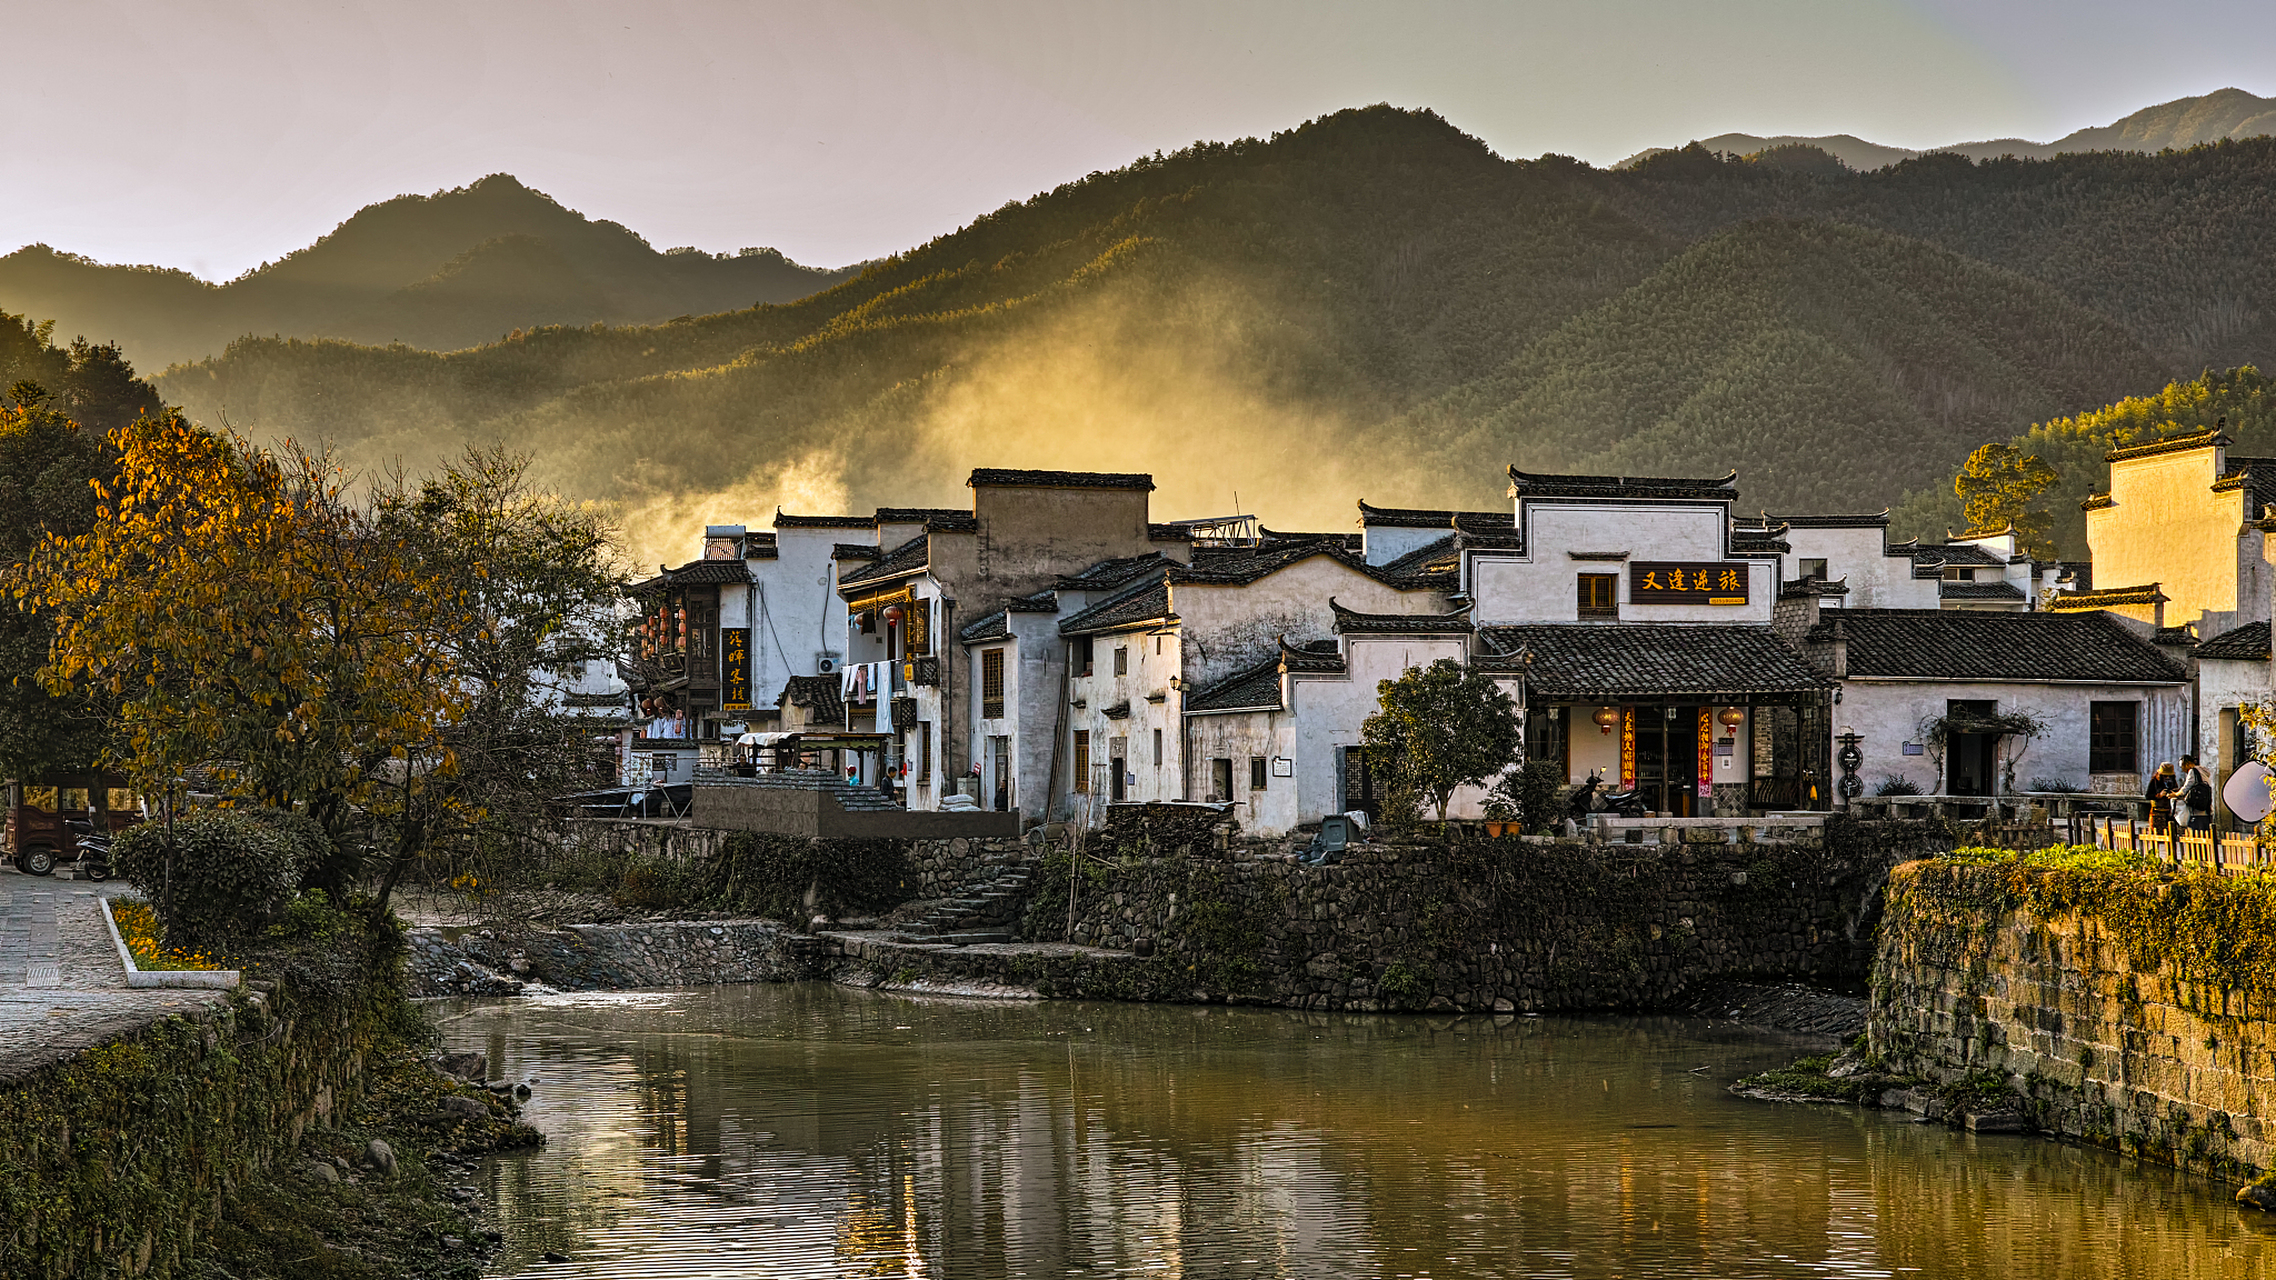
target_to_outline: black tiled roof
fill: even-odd
[[[1282,639],[1280,662],[1283,670],[1311,674],[1340,674],[1347,670],[1346,660],[1337,641],[1330,639],[1314,640],[1302,646],[1290,646]]]
[[[1514,513],[1509,511],[1461,511],[1455,510],[1386,508],[1374,507],[1362,500],[1358,504],[1361,525],[1399,528],[1466,529],[1506,532],[1514,528]]]
[[[1174,580],[1182,582],[1240,585],[1256,581],[1283,567],[1313,556],[1328,556],[1369,574],[1379,574],[1338,542],[1322,541],[1272,544],[1253,548],[1197,548],[1191,565],[1172,565],[1169,570]]]
[[[1057,582],[1064,589],[1094,591],[1118,587],[1148,573],[1158,572],[1172,562],[1159,551],[1139,556],[1113,558],[1096,562],[1073,574],[1060,577]]]
[[[989,613],[960,629],[958,638],[968,645],[1009,638],[1008,617],[1005,610],[999,609]]]
[[[1066,471],[981,468],[973,470],[968,480],[969,486],[1130,489],[1150,491],[1155,488],[1151,475],[1139,473],[1101,473]]]
[[[878,559],[882,552],[875,545],[838,543],[834,545],[832,556],[834,560],[857,560],[870,561]]]
[[[1830,581],[1822,578],[1810,577],[1783,583],[1780,588],[1780,599],[1819,597],[1841,597],[1849,594],[1846,578]]]
[[[787,514],[778,509],[773,520],[776,528],[873,528],[876,522],[873,516],[833,515],[803,515]]]
[[[752,580],[741,559],[728,560],[695,560],[674,569],[666,569],[656,577],[631,585],[626,591],[636,594],[644,594],[679,586],[706,584],[747,583]]]
[[[1728,542],[1731,553],[1735,555],[1782,553],[1792,553],[1791,543],[1781,537],[1768,536],[1757,531],[1751,533],[1745,530],[1735,529],[1731,532]]]
[[[1379,566],[1378,572],[1389,577],[1403,577],[1443,567],[1457,568],[1462,540],[1455,534],[1450,533],[1444,537]]]
[[[1971,567],[2004,566],[2007,560],[1973,544],[1945,544],[1919,547],[1913,554],[1915,559],[1936,559],[1949,566]]]
[[[2105,453],[2105,461],[2110,463],[2218,445],[2225,446],[2234,442],[2226,434],[2217,428],[2170,438],[2142,445],[2111,450]]]
[[[1158,523],[1148,523],[1148,537],[1150,541],[1191,542],[1196,535],[1191,529],[1172,524]]]
[[[1685,478],[1531,474],[1511,466],[1507,472],[1516,497],[1563,497],[1643,501],[1678,500],[1736,500],[1737,471],[1718,478]]]
[[[813,711],[813,723],[843,725],[847,723],[839,676],[834,675],[792,676],[787,680],[780,701]]]
[[[2096,611],[2113,607],[2153,605],[2169,601],[2156,582],[2143,585],[2061,593],[2054,596],[2048,606],[2051,610],[2061,612]]]
[[[841,576],[840,588],[902,576],[923,570],[929,563],[928,534],[921,533],[870,564]]]
[[[2247,495],[2246,517],[2257,518],[2265,507],[2276,503],[2276,458],[2254,457],[2241,457],[2231,454],[2225,459],[2232,470],[2214,481],[2211,487],[2215,493],[2242,489]]]
[[[1357,552],[1363,545],[1363,535],[1352,533],[1336,533],[1275,530],[1259,525],[1260,540],[1265,544],[1311,542],[1331,542]]]
[[[1481,628],[1479,635],[1504,656],[1530,650],[1527,685],[1539,697],[1554,701],[1609,701],[1674,697],[1740,702],[1751,694],[1808,694],[1828,687],[1828,679],[1765,628],[1733,625],[1573,624],[1535,624]]]
[[[1389,615],[1364,613],[1344,608],[1331,596],[1329,602],[1336,632],[1411,635],[1436,634],[1469,634],[1474,628],[1469,608],[1446,614]]]
[[[2080,508],[2084,511],[2089,511],[2109,508],[2115,504],[2113,495],[2108,492],[2095,492],[2090,494],[2080,502]]]
[[[1008,612],[1036,613],[1055,613],[1059,607],[1056,592],[1050,588],[1025,596],[1019,597],[1007,603],[1006,608]]]
[[[1972,681],[2154,683],[2180,683],[2187,678],[2180,665],[2120,622],[2101,612],[2068,613],[1906,609],[1845,609],[1828,614],[1805,638],[1811,646],[1846,639],[1848,672],[1852,676]]]
[[[1253,710],[1277,710],[1282,706],[1281,687],[1281,657],[1277,655],[1269,659],[1206,688],[1187,693],[1183,705],[1187,713],[1222,712]]]
[[[1938,594],[1940,599],[1965,600],[1990,600],[2020,602],[2026,598],[2024,592],[2014,584],[2002,581],[1940,581]]]
[[[923,525],[929,530],[949,532],[978,530],[977,516],[967,510],[949,508],[888,508],[876,509],[874,521],[877,525],[914,523]]]
[[[1169,616],[1169,588],[1166,580],[1155,577],[1074,614],[1062,621],[1059,628],[1063,635],[1105,631],[1152,622]]]
[[[2267,662],[2271,657],[2271,624],[2267,621],[2259,621],[2235,628],[2205,640],[2197,647],[2196,654],[2200,659]]]
[[[1768,528],[1778,524],[1801,528],[1856,528],[1887,527],[1890,522],[1890,511],[1886,509],[1874,514],[1857,514],[1773,515],[1763,512],[1760,528]]]

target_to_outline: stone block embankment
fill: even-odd
[[[414,997],[521,994],[532,985],[566,991],[633,989],[782,981],[817,976],[815,941],[775,922],[758,919],[571,926],[560,930],[527,929],[413,930],[406,968],[406,991]]]
[[[289,1154],[309,1127],[325,1123],[355,1097],[363,1081],[367,1052],[381,1031],[392,989],[354,987],[344,993],[296,999],[285,993],[243,992],[166,1017],[0,1084],[0,1276],[27,1277],[206,1274],[193,1260],[193,1248],[217,1218],[224,1193]]]
[[[1070,859],[1051,855],[1023,926],[1027,938],[1152,952],[1179,981],[1174,998],[1240,1000],[1316,1009],[1490,1009],[1532,1011],[1666,1007],[1713,980],[1752,978],[1863,981],[1870,961],[1881,892],[1889,867],[1942,845],[1945,831],[1926,823],[1841,821],[1784,840],[1638,845],[1472,839],[1358,846],[1337,866],[1312,867],[1286,860],[1234,861],[1204,857]]]
[[[2031,1127],[2214,1176],[2237,1177],[2276,1166],[2276,896],[2260,885],[2202,874],[2065,870],[1940,862],[1902,866],[1893,873],[1872,985],[1870,1047],[1890,1072],[2013,1092]]]

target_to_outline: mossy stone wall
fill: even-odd
[[[2205,874],[1925,862],[1898,868],[1892,875],[1873,978],[1870,1043],[1892,1071],[1946,1082],[1996,1079],[2019,1096],[2031,1122],[2044,1131],[2217,1177],[2247,1176],[2276,1165],[2276,881]]]
[[[1355,847],[1336,867],[1311,867],[1284,860],[1233,861],[1217,856],[1071,858],[1063,851],[1047,855],[1022,928],[1028,938],[1126,949],[1148,943],[1155,954],[1144,990],[1183,999],[1231,999],[1315,1009],[1451,1009],[1535,1011],[1665,1007],[1711,980],[1734,977],[1862,982],[1869,965],[1880,894],[1889,866],[1948,844],[1948,831],[1931,823],[1835,821],[1818,836],[1764,842],[1633,845],[1457,836]]]
[[[325,1122],[357,1094],[366,1059],[400,1002],[392,983],[299,999],[289,991],[247,992],[188,1016],[173,1016],[0,1086],[0,1274],[15,1280],[124,1275],[163,1277],[190,1274],[193,1247],[216,1218],[226,1191],[292,1150],[307,1127]]]

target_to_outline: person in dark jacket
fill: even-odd
[[[2145,794],[2150,802],[2150,823],[2152,830],[2160,834],[2171,834],[2173,811],[2177,782],[2173,764],[2169,762],[2160,762],[2146,785]]]

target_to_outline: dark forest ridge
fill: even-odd
[[[335,338],[448,350],[493,340],[514,329],[546,324],[641,323],[800,298],[852,274],[802,267],[769,248],[719,256],[689,248],[657,251],[638,235],[615,222],[591,219],[502,174],[431,196],[403,196],[363,208],[318,242],[218,286],[174,269],[100,264],[39,244],[0,258],[0,310],[57,321],[57,331],[115,340],[139,366],[150,369],[216,354],[247,332]]]
[[[800,300],[639,326],[548,326],[455,352],[260,337],[163,376],[161,392],[204,420],[328,441],[367,466],[451,456],[470,437],[535,453],[544,478],[575,494],[618,501],[638,528],[768,517],[773,509],[955,502],[973,465],[1153,472],[1165,512],[1200,517],[1245,505],[1295,527],[1344,527],[1357,499],[1403,506],[1498,506],[1502,466],[1694,475],[1739,467],[1745,500],[1775,509],[1871,509],[1943,485],[1971,448],[2214,368],[2276,365],[2276,138],[2235,141],[2157,154],[2102,152],[2031,161],[1925,156],[1869,173],[1730,162],[1693,147],[1612,172],[1556,157],[1509,162],[1431,112],[1375,107],[1336,113],[1266,139],[1202,144],[1044,191]]]
[[[1951,152],[1982,161],[2007,156],[2038,160],[2061,154],[2114,150],[2148,152],[2183,148],[2226,139],[2242,139],[2276,134],[2276,101],[2231,87],[2142,109],[2110,125],[2081,129],[2047,144],[2012,138],[1960,143],[1919,151],[1873,143],[1845,134],[1822,136],[1727,134],[1698,140],[1698,145],[1717,153],[1752,155],[1781,148],[1812,147],[1830,154],[1853,170],[1873,170],[1933,152]],[[1650,148],[1620,163],[1625,169],[1670,148]]]

